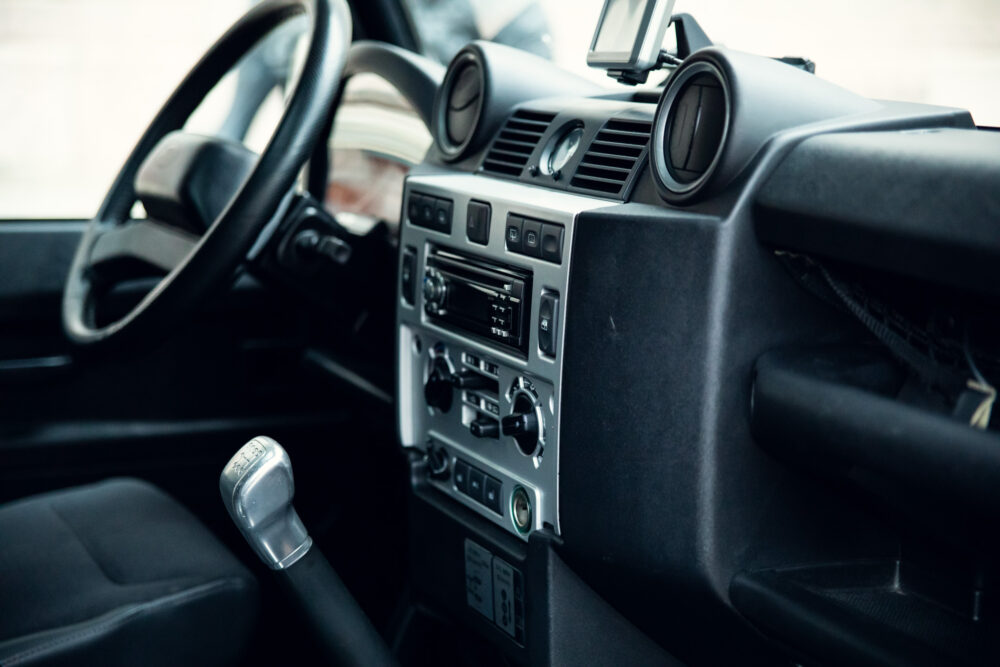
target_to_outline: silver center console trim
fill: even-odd
[[[501,516],[456,490],[452,477],[431,480],[431,484],[525,541],[528,536],[516,530],[510,516],[511,496],[516,485],[524,488],[533,500],[533,530],[549,525],[559,533],[559,442],[562,376],[569,277],[575,221],[580,213],[614,204],[602,199],[543,189],[478,174],[438,174],[409,176],[404,188],[403,223],[400,228],[400,276],[406,247],[416,250],[414,302],[409,305],[397,289],[397,396],[399,436],[404,447],[426,449],[430,443],[447,451],[451,467],[460,458],[502,482]],[[424,313],[421,287],[429,248],[437,246],[494,262],[529,270],[532,274],[528,349],[526,358],[513,350],[435,323]],[[482,411],[467,400],[466,392],[457,390],[451,411],[442,415],[425,404],[423,388],[432,359],[445,353],[453,367],[461,368],[468,353],[498,365],[500,418],[510,413],[515,393],[526,378],[537,392],[536,412],[543,420],[542,446],[536,456],[524,456],[512,438],[501,435],[500,440],[473,437],[466,426],[470,416]],[[561,265],[506,250],[505,240],[508,213],[564,226]],[[415,225],[410,222],[406,205],[411,191],[453,201],[450,235]],[[555,359],[542,353],[538,345],[539,297],[543,291],[558,293],[557,331]],[[491,207],[488,244],[484,245],[467,240],[466,211],[471,200],[488,203]]]

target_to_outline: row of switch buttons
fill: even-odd
[[[509,214],[506,221],[505,241],[507,250],[517,253],[543,259],[554,263],[561,264],[564,229],[562,225],[540,221],[520,216]]]
[[[453,204],[452,200],[415,193],[410,193],[407,208],[408,218],[412,224],[448,234],[451,232]]]
[[[502,490],[502,485],[500,481],[487,475],[478,469],[461,460],[456,460],[454,468],[454,479],[456,487],[459,491],[498,514],[503,515],[501,502]]]
[[[464,399],[466,403],[493,415],[499,417],[500,413],[498,404],[489,399],[481,397],[477,394],[470,392],[465,392]]]
[[[487,374],[496,377],[499,372],[499,367],[495,363],[479,359],[479,358],[474,355],[464,352],[463,357],[465,364],[474,368],[478,369]]]

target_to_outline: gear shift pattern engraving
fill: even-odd
[[[233,467],[234,472],[238,475],[242,475],[249,467],[253,463],[262,456],[266,451],[262,445],[255,439],[245,444],[234,456],[230,463]]]

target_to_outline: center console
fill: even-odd
[[[574,221],[580,212],[607,205],[607,201],[468,174],[410,175],[404,193],[397,313],[398,336],[397,365],[398,426],[403,445],[427,453],[429,485],[521,539],[544,526],[559,534],[559,444],[563,342]]]

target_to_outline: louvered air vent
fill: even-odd
[[[632,174],[644,155],[648,145],[652,122],[617,119],[610,119],[599,132],[583,157],[571,181],[571,187],[617,197],[624,197]]]
[[[519,110],[510,117],[495,139],[482,165],[482,171],[516,177],[521,175],[539,141],[554,118],[555,114],[524,110]]]

